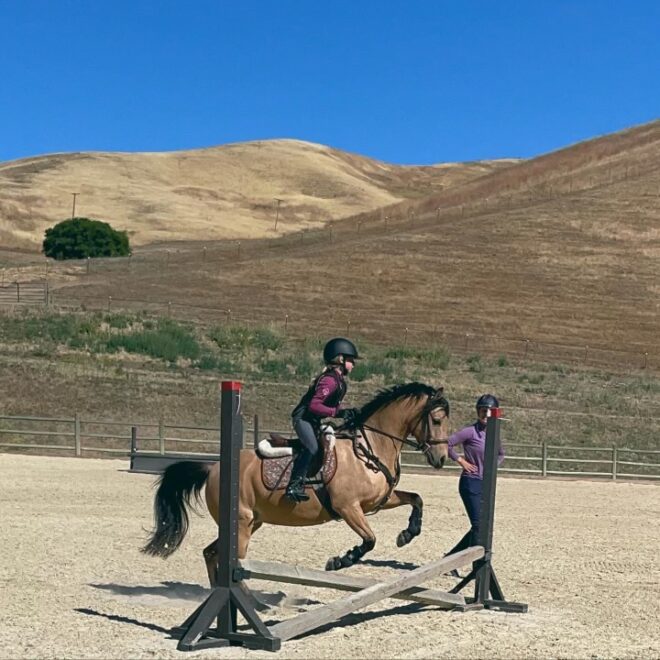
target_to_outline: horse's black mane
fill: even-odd
[[[404,384],[398,384],[391,387],[379,390],[374,398],[363,406],[355,422],[356,426],[362,424],[373,414],[378,410],[386,405],[402,398],[418,398],[424,396],[433,396],[436,392],[435,388],[419,382],[412,382]]]

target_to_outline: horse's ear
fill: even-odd
[[[444,391],[444,387],[442,386],[438,386],[440,387],[436,388],[436,394],[441,395],[442,395]]]

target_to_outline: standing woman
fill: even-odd
[[[491,408],[499,408],[499,401],[491,394],[483,394],[477,401],[476,405],[477,419],[475,423],[462,429],[448,438],[448,451],[450,458],[456,462],[463,468],[459,481],[459,493],[465,507],[471,526],[469,530],[447,555],[454,553],[478,544],[481,509],[481,501],[486,434],[486,427],[488,412]],[[498,465],[502,464],[504,457],[503,447],[500,443],[498,458]],[[459,456],[454,448],[459,445],[463,445],[464,456]],[[458,576],[457,571],[451,571],[452,575]]]

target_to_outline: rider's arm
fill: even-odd
[[[325,401],[337,388],[336,380],[332,376],[328,375],[321,378],[318,382],[314,393],[308,407],[309,412],[314,415],[320,417],[332,417],[336,415],[339,407],[332,407],[325,405]]]

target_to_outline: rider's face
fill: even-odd
[[[353,369],[355,365],[354,359],[350,357],[348,357],[344,359],[344,367],[348,374],[349,373],[353,370]]]

